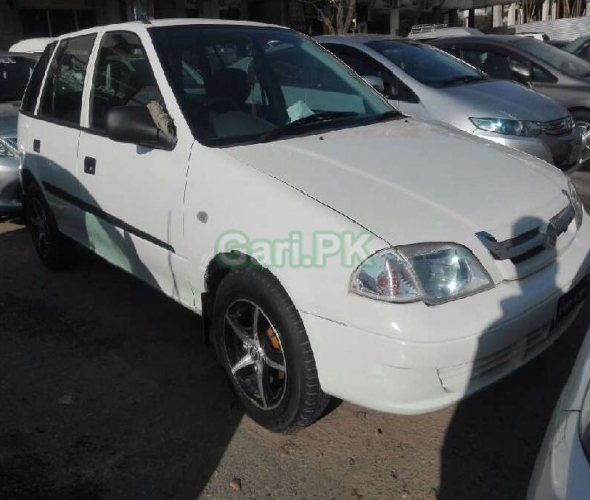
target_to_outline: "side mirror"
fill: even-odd
[[[384,93],[385,89],[385,87],[383,79],[378,76],[370,75],[364,75],[366,76],[362,76],[363,80],[370,85],[376,90],[381,93]]]
[[[520,83],[525,84],[529,84],[532,78],[531,71],[529,67],[519,62],[515,61],[510,61],[510,69],[512,74],[512,78]]]
[[[121,106],[111,108],[108,112],[106,118],[106,133],[109,138],[118,142],[134,144],[156,149],[172,150],[177,142],[158,128],[146,106]]]

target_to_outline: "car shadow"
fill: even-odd
[[[114,251],[126,256],[131,272],[140,277],[149,287],[87,252],[82,252],[78,267],[62,273],[51,273],[40,264],[27,231],[23,228],[0,234],[0,400],[3,405],[0,421],[0,498],[21,499],[123,499],[198,498],[215,472],[244,415],[211,348],[205,348],[199,316],[163,296],[156,281],[135,250],[131,235],[97,218],[87,228],[87,242],[94,240],[91,231],[100,231]]]
[[[441,477],[437,500],[476,499],[524,499],[526,494],[536,458],[561,391],[567,380],[590,322],[590,297],[581,307],[579,315],[558,339],[551,339],[552,331],[548,323],[540,336],[529,333],[525,342],[510,347],[510,357],[521,360],[523,356],[533,356],[536,350],[545,348],[551,341],[555,342],[535,359],[505,379],[486,390],[484,394],[477,394],[462,401],[458,404],[446,433],[441,453]],[[518,311],[520,299],[524,292],[520,287],[522,282],[518,282],[519,289],[501,303],[503,317]],[[472,370],[466,383],[467,391],[476,390],[481,379],[486,376],[480,366]],[[556,283],[558,267],[555,262],[549,269],[551,284],[544,283],[546,294],[561,293]],[[475,359],[482,361],[488,354],[485,334],[480,340]],[[539,326],[526,323],[519,327],[535,332]],[[516,228],[532,221],[522,220],[515,224]],[[503,321],[499,321],[489,326],[488,332]],[[515,229],[513,237],[523,232]],[[486,370],[493,370],[490,360]],[[573,282],[583,278],[579,273]],[[544,221],[538,220],[536,225],[541,225]],[[499,400],[503,407],[497,407]]]

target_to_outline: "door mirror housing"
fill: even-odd
[[[110,109],[107,114],[106,119],[106,133],[109,138],[115,141],[125,143],[129,143],[156,149],[173,150],[176,144],[175,138],[171,137],[158,128],[146,106],[118,106]]]
[[[510,69],[512,74],[512,78],[520,83],[528,84],[532,81],[532,76],[530,68],[524,64],[517,61],[510,61]]]
[[[383,94],[385,90],[385,85],[383,80],[381,77],[373,75],[364,75],[366,76],[362,76],[363,80],[374,88],[374,89]]]

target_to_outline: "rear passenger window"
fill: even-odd
[[[39,114],[44,117],[73,124],[79,124],[81,114],[82,98],[87,66],[96,35],[89,35],[81,37],[68,39],[61,42],[51,63],[46,80]]]
[[[144,106],[153,101],[164,104],[146,54],[137,35],[127,32],[112,32],[104,35],[101,41],[97,59],[90,99],[90,125],[92,129],[104,131],[107,113],[111,108],[119,106]]]
[[[35,67],[24,96],[21,107],[21,111],[25,113],[34,113],[42,83],[53,51],[55,49],[56,43],[50,43],[45,49]]]

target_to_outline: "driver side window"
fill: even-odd
[[[105,131],[106,115],[110,109],[117,106],[144,106],[153,101],[164,104],[146,54],[138,36],[129,32],[109,32],[102,37],[98,54],[90,99],[90,125],[93,130]]]

